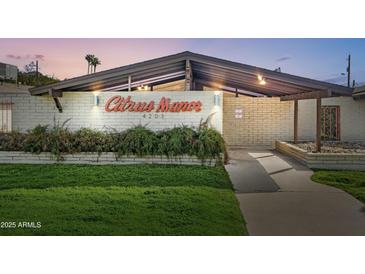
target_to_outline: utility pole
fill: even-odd
[[[39,81],[38,76],[38,69],[39,71],[38,66],[38,60],[36,60],[35,63],[35,79],[38,86]]]
[[[36,60],[36,77],[38,80],[38,73],[39,69],[38,64],[38,60]]]
[[[351,69],[351,56],[349,53],[348,57],[347,62],[348,60],[347,73],[347,79],[348,87],[350,87],[351,77],[350,79]]]

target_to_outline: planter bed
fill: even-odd
[[[352,153],[365,153],[365,143],[363,142],[334,142],[324,141],[326,142],[322,142],[322,148],[321,146],[322,153],[347,153],[345,154]],[[315,152],[316,148],[316,144],[313,142],[301,142],[296,144],[295,145],[295,146],[305,150],[308,152]]]
[[[318,169],[341,170],[358,170],[365,171],[365,152],[353,152],[355,151],[347,152],[343,152],[347,150],[342,150],[342,152],[322,152],[320,153],[310,152],[296,145],[281,141],[276,141],[275,146],[277,151],[290,156],[294,158],[303,163],[310,168]]]
[[[220,165],[221,161],[218,159],[209,159],[203,160],[199,159],[195,156],[185,155],[168,157],[163,155],[150,156],[140,157],[132,155],[125,155],[118,158],[114,152],[107,152],[99,154],[97,153],[87,153],[87,152],[71,154],[66,154],[62,155],[62,160],[57,160],[53,154],[47,152],[43,152],[39,154],[34,154],[25,152],[11,151],[0,151],[0,163],[13,163],[36,164],[51,164],[55,163],[76,164],[92,164],[96,165],[115,164],[121,165],[132,164],[166,164],[189,165],[196,165],[215,166]]]

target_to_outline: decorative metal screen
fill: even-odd
[[[323,106],[322,109],[321,114],[322,122],[321,135],[321,139],[327,141],[339,141],[340,139],[340,107],[338,106]]]
[[[12,103],[8,103],[0,102],[0,132],[10,132],[12,129]]]

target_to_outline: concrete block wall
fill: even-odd
[[[365,100],[355,100],[351,97],[335,97],[333,98],[328,98],[322,99],[322,105],[335,106],[340,106],[340,129],[341,141],[358,141],[365,142]],[[298,106],[298,138],[305,141],[309,140],[313,141],[315,139],[316,117],[316,100],[300,100]]]
[[[215,106],[214,101],[214,95],[222,96],[222,92],[205,92],[199,91],[177,92],[150,92],[110,92],[100,93],[100,102],[99,106],[94,106],[94,94],[90,92],[66,92],[60,99],[63,109],[63,113],[59,113],[52,98],[48,95],[38,96],[31,96],[27,93],[8,94],[4,93],[0,94],[0,102],[12,102],[12,126],[13,130],[25,131],[38,125],[54,125],[54,121],[61,124],[68,119],[67,127],[73,130],[86,127],[104,130],[113,129],[124,130],[139,124],[144,125],[151,129],[156,130],[184,125],[191,126],[198,126],[201,121],[205,121],[211,114],[211,125],[221,132],[222,130],[222,109],[223,99],[218,100],[220,105]],[[136,112],[106,112],[104,108],[107,99],[115,95],[119,95],[124,97],[131,96],[133,101],[146,101],[155,100],[156,107],[162,97],[167,97],[174,101],[202,101],[202,110],[199,112],[180,112],[176,113],[170,112],[144,112],[140,113]]]
[[[117,165],[140,164],[164,164],[187,165],[198,165],[213,166],[220,165],[221,161],[214,159],[208,159],[205,161],[200,160],[195,156],[184,155],[177,157],[173,157],[169,158],[165,156],[152,156],[140,157],[131,155],[127,156],[127,155],[117,158],[115,154],[111,152],[99,154],[97,153],[80,153],[63,155],[62,161],[57,161],[51,153],[45,153],[35,154],[23,152],[7,151],[0,151],[0,163],[8,163],[13,164],[17,163],[28,164],[53,164],[57,163],[72,164],[86,164],[103,165],[110,164]]]
[[[235,98],[235,94],[229,93],[224,93],[224,102],[223,107],[224,111],[223,118],[223,132],[224,138],[229,146],[259,146],[274,147],[275,140],[288,140],[292,138],[293,134],[293,102],[281,102],[279,98],[255,97],[241,96]],[[242,109],[242,118],[236,118],[236,109]]]

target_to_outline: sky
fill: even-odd
[[[19,69],[23,70],[25,65],[35,60],[39,61],[40,71],[44,74],[51,75],[61,80],[87,74],[87,64],[84,58],[86,54],[95,54],[101,61],[101,65],[97,67],[97,71],[104,70],[184,51],[189,51],[265,68],[272,69],[280,67],[283,72],[314,79],[327,81],[339,84],[347,84],[347,77],[340,74],[346,72],[347,56],[350,52],[352,63],[351,70],[353,79],[358,83],[365,83],[365,39],[250,39],[246,38],[238,39],[225,39],[221,38],[213,39],[131,39],[124,38],[118,39],[100,39],[96,38],[88,39],[20,39],[0,38],[0,62],[17,65]]]

